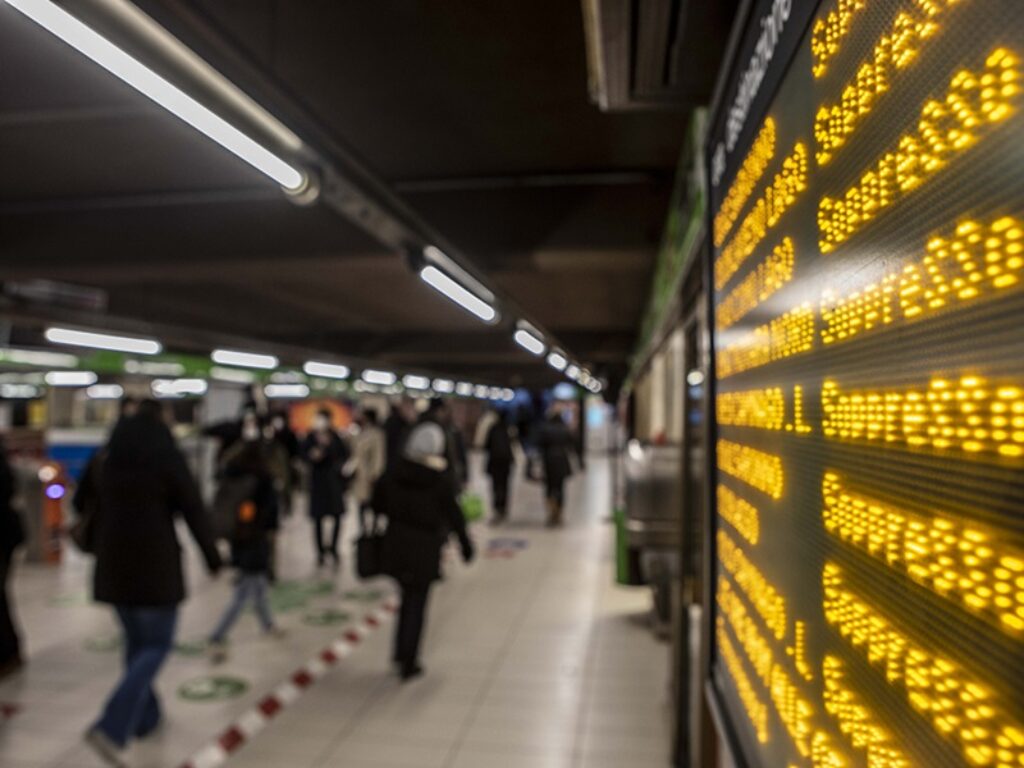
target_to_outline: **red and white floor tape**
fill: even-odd
[[[340,661],[352,653],[365,638],[388,621],[398,609],[397,598],[391,597],[383,602],[378,608],[365,615],[361,621],[347,629],[340,637],[296,671],[272,692],[263,698],[252,708],[244,713],[212,742],[196,752],[181,768],[217,768],[225,763],[228,758],[267,726],[274,717],[299,698],[310,687]]]

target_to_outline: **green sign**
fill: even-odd
[[[187,701],[202,702],[220,701],[239,697],[248,690],[249,684],[242,679],[226,676],[204,676],[187,681],[179,687],[177,692],[179,697]]]

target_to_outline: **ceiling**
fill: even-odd
[[[448,0],[443,4],[426,0],[140,0],[136,3],[300,134],[357,159],[372,179],[453,247],[495,291],[584,361],[614,381],[624,373],[646,299],[690,104],[671,110],[602,112],[588,101],[584,23],[575,0]],[[179,329],[182,344],[221,333],[253,340],[506,385],[550,383],[555,373],[513,343],[508,324],[489,328],[421,284],[402,256],[324,205],[300,207],[287,200],[271,182],[0,2],[0,279],[47,278],[107,291],[111,319]],[[690,30],[706,61],[708,47],[724,47],[724,31]],[[708,93],[715,72],[706,68],[699,86]]]

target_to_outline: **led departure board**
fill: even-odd
[[[715,415],[711,691],[741,761],[758,768],[935,768],[945,766],[1024,767],[1024,0],[764,0],[753,3],[711,124],[708,148]]]

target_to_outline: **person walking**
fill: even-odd
[[[87,730],[86,741],[109,765],[124,766],[121,753],[132,739],[145,737],[158,727],[162,714],[153,684],[173,644],[179,606],[186,596],[180,547],[175,530],[175,515],[180,512],[200,549],[210,572],[217,573],[221,564],[205,508],[182,453],[178,449],[155,400],[140,401],[137,413],[118,422],[109,441],[98,479],[99,506],[95,513],[95,549],[94,594],[96,601],[112,605],[124,632],[125,668],[123,676],[107,700],[97,721]]]
[[[24,664],[21,653],[20,639],[12,615],[12,605],[8,590],[14,552],[24,543],[25,536],[23,522],[13,504],[15,490],[14,479],[3,444],[0,441],[0,680],[18,669]]]
[[[386,442],[386,472],[394,469],[400,461],[404,443],[416,419],[415,404],[411,398],[404,396],[399,400],[392,402],[390,412],[383,426]]]
[[[357,505],[361,526],[365,526],[366,516],[370,509],[375,485],[386,469],[386,435],[378,425],[378,413],[370,408],[359,413],[358,422],[359,429],[353,440],[353,451],[355,462],[355,473],[352,484],[352,495]]]
[[[240,447],[227,459],[223,471],[224,480],[245,485],[246,493],[239,496],[231,540],[232,565],[239,571],[232,600],[226,609],[211,636],[209,644],[212,662],[219,663],[227,659],[227,636],[245,606],[252,600],[264,633],[278,637],[283,636],[283,631],[275,625],[271,614],[267,592],[271,574],[273,534],[278,524],[278,506],[277,495],[265,453],[265,447],[258,433],[254,436],[246,434]]]
[[[564,513],[564,482],[573,474],[570,454],[575,446],[569,430],[558,411],[553,411],[540,426],[537,439],[537,446],[540,453],[544,474],[547,509],[547,523],[550,528],[562,525]]]
[[[294,490],[297,484],[297,471],[296,464],[300,456],[300,442],[288,422],[287,414],[279,411],[272,413],[268,427],[268,437],[272,444],[270,447],[271,469],[278,491],[280,516],[290,517]]]
[[[423,674],[424,670],[420,662],[420,647],[431,585],[439,578],[442,547],[451,532],[459,538],[463,560],[468,563],[474,559],[474,546],[468,534],[464,517],[456,498],[456,490],[449,474],[444,430],[436,424],[424,423],[415,427],[408,437],[401,460],[393,472],[386,474],[378,485],[374,500],[374,511],[387,517],[388,526],[385,535],[385,549],[389,572],[397,581],[401,590],[401,604],[394,642],[393,660],[403,681],[408,681]]]
[[[514,465],[513,438],[507,414],[503,412],[498,412],[485,438],[483,447],[487,454],[486,470],[491,479],[492,495],[492,502],[494,513],[492,523],[497,525],[507,521],[508,492],[510,475]]]
[[[318,565],[323,566],[327,557],[331,557],[336,568],[340,566],[338,544],[345,504],[346,481],[342,474],[343,467],[347,463],[350,453],[348,447],[332,427],[332,415],[329,409],[321,409],[315,418],[313,428],[304,440],[302,453],[311,469],[309,511],[313,519]],[[325,538],[324,524],[329,519],[333,525],[329,539]]]

